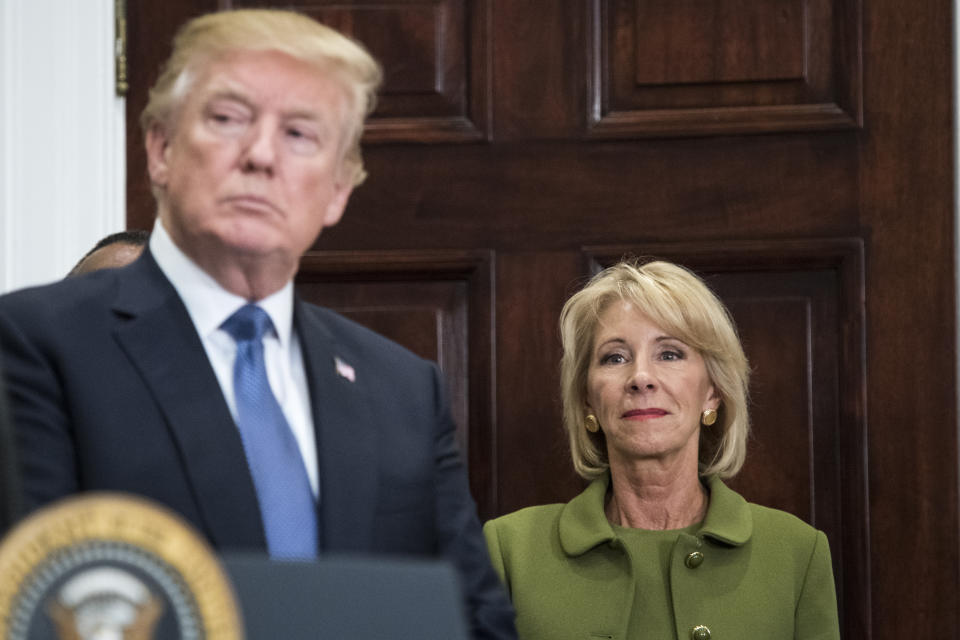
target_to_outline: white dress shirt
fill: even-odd
[[[173,285],[187,309],[214,371],[232,416],[236,420],[237,412],[233,383],[233,369],[237,350],[235,341],[221,326],[225,320],[250,301],[227,291],[176,246],[158,218],[150,237],[149,248],[160,269]],[[255,303],[270,316],[276,331],[266,333],[263,339],[265,364],[270,386],[296,438],[314,496],[319,499],[319,483],[315,435],[308,388],[299,340],[293,326],[293,284],[289,281],[281,290]]]

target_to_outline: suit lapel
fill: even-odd
[[[147,251],[141,259],[123,274],[115,309],[118,314],[129,316],[129,320],[119,325],[115,337],[135,365],[152,393],[179,448],[182,461],[208,534],[215,547],[266,548],[257,499],[240,438],[215,375],[187,311],[176,292]]]
[[[295,321],[303,352],[305,368],[310,385],[311,403],[317,441],[320,484],[321,543],[323,549],[341,551],[368,550],[372,543],[373,520],[377,498],[378,474],[378,443],[370,408],[372,390],[365,388],[360,360],[342,344],[335,343],[318,310],[297,299],[295,303]]]

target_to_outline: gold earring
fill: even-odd
[[[588,432],[593,433],[597,433],[599,430],[599,424],[598,420],[594,414],[588,414],[585,418],[585,427]]]
[[[712,426],[716,421],[718,416],[718,412],[714,409],[708,409],[703,411],[701,417],[701,424],[705,426]]]

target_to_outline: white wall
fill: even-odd
[[[125,142],[124,101],[114,95],[114,0],[0,0],[0,292],[61,278],[90,247],[103,236],[125,228]]]

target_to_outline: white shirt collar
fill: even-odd
[[[225,320],[249,301],[226,290],[176,246],[165,229],[162,221],[158,218],[151,233],[149,248],[160,269],[173,285],[187,309],[200,337],[208,337],[217,331]],[[268,313],[276,330],[281,347],[289,347],[293,324],[293,284],[290,280],[282,289],[255,303]]]

